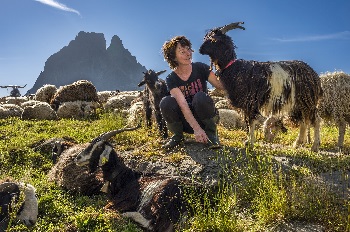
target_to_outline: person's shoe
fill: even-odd
[[[215,117],[207,119],[201,121],[205,124],[205,129],[204,129],[207,135],[209,140],[207,144],[210,149],[217,149],[221,148],[220,142],[219,141],[219,137],[217,131],[217,124],[216,126],[217,121],[218,121],[216,117]]]
[[[167,149],[171,149],[182,144],[184,140],[183,133],[183,126],[182,122],[175,122],[171,123],[167,123],[167,129],[173,133],[173,135],[167,143],[162,146],[162,148]]]
[[[178,140],[174,140],[172,137],[167,143],[162,146],[163,149],[168,149],[166,150],[172,149],[183,144],[184,140],[185,139]]]

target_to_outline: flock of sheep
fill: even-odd
[[[78,144],[61,140],[51,140],[52,154],[55,163],[48,175],[49,179],[65,189],[89,195],[97,194],[101,191],[105,192],[114,205],[114,208],[138,223],[144,228],[151,231],[174,231],[174,223],[181,221],[183,215],[188,215],[187,208],[182,198],[183,186],[192,182],[184,178],[153,174],[143,174],[128,168],[108,140],[115,135],[124,131],[137,129],[140,123],[140,118],[142,114],[149,127],[152,123],[152,114],[156,122],[160,133],[164,139],[168,136],[165,123],[159,112],[159,100],[167,94],[164,81],[157,77],[162,73],[149,70],[138,86],[146,85],[144,91],[132,91],[128,92],[112,91],[97,92],[92,82],[81,80],[59,88],[52,85],[46,85],[39,89],[34,96],[13,98],[9,97],[0,99],[0,118],[19,117],[25,120],[31,119],[42,120],[57,120],[61,118],[72,118],[79,119],[93,116],[98,109],[122,112],[128,117],[127,123],[130,128],[106,132],[86,144]],[[248,128],[249,133],[247,144],[252,146],[255,141],[254,132],[256,125],[260,123],[264,125],[265,140],[272,141],[278,130],[286,130],[281,120],[282,116],[287,116],[301,127],[295,146],[303,145],[307,140],[307,131],[312,125],[315,129],[312,150],[318,151],[320,143],[320,119],[335,122],[339,129],[338,148],[343,147],[346,124],[350,122],[350,75],[340,71],[318,75],[306,63],[299,61],[265,62],[247,61],[237,59],[232,40],[226,33],[230,30],[243,27],[240,22],[215,28],[207,33],[199,53],[209,56],[217,71],[218,76],[226,88],[226,92],[218,94],[216,90],[210,92],[219,110],[220,125],[230,128]],[[1,208],[0,232],[6,228],[12,200],[18,201],[20,193],[24,192],[24,200],[18,211],[18,218],[28,226],[35,224],[38,212],[34,186],[27,184],[6,181],[0,184]]]

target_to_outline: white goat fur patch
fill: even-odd
[[[148,184],[142,192],[141,201],[139,205],[138,210],[142,209],[143,207],[151,201],[155,193],[160,188],[158,187],[162,186],[165,181],[168,181],[166,180],[156,180],[158,181],[154,181]]]
[[[125,217],[131,218],[136,222],[140,224],[141,226],[150,230],[152,230],[151,225],[150,227],[151,220],[148,220],[142,216],[143,215],[138,212],[126,212],[122,214]]]
[[[279,113],[280,115],[284,115],[291,111],[295,103],[294,99],[295,97],[295,87],[291,77],[278,63],[274,63],[269,66],[272,72],[271,78],[270,76],[269,80],[271,87],[270,98],[268,102],[262,107],[261,113],[267,117],[272,115],[273,111],[273,106],[278,102],[282,103],[282,107]],[[290,86],[291,90],[291,93],[288,99],[285,99],[283,94],[284,86]]]
[[[137,210],[139,211],[147,204],[151,201],[155,193],[163,184],[166,180],[159,180],[152,182],[146,186],[146,187],[142,192],[141,201],[139,205]],[[152,230],[151,226],[150,228],[150,223],[151,221],[144,218],[142,214],[138,212],[126,212],[122,214],[124,215],[123,216],[131,218],[135,221],[140,224],[145,228]]]
[[[24,192],[25,199],[24,200],[24,205],[23,209],[20,213],[17,218],[22,221],[25,225],[31,225],[31,221],[32,222],[36,223],[38,214],[38,203],[37,198],[35,194],[35,188],[31,185],[29,184],[19,183],[20,190]]]

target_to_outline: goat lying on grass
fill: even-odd
[[[168,231],[174,231],[174,225],[180,221],[182,216],[186,214],[186,207],[183,200],[182,181],[178,178],[162,175],[150,174],[144,175],[129,168],[125,165],[123,159],[116,153],[111,144],[106,141],[125,129],[106,132],[91,141],[88,147],[81,151],[76,158],[77,165],[89,165],[90,172],[94,172],[98,167],[102,167],[103,176],[105,183],[108,184],[107,193],[115,209],[123,213],[123,215],[132,219],[146,229],[152,231],[157,231],[161,232]]]
[[[23,183],[9,182],[4,182],[0,184],[0,232],[2,232],[6,230],[9,224],[12,212],[16,212],[17,217],[16,218],[24,223],[28,227],[34,226],[37,220],[38,210],[38,205],[37,198],[35,193],[35,189],[32,185]]]
[[[88,146],[85,144],[77,144],[60,139],[54,138],[56,139],[52,139],[52,155],[54,164],[49,172],[47,176],[49,181],[54,182],[60,187],[70,192],[71,193],[84,195],[89,196],[102,193],[100,192],[102,185],[103,187],[102,173],[100,170],[96,170],[94,173],[90,173],[87,167],[77,166],[75,162],[76,155],[82,150]]]
[[[314,134],[314,141],[312,147],[312,151],[318,151],[320,142],[320,119],[318,115],[317,108],[318,102],[322,95],[321,83],[317,73],[308,65],[301,61],[260,62],[237,59],[235,51],[235,46],[231,38],[224,33],[235,28],[246,29],[241,26],[242,22],[237,22],[210,30],[204,37],[204,41],[199,50],[201,54],[209,56],[217,71],[217,75],[224,86],[232,105],[243,110],[247,122],[249,126],[249,137],[248,141],[252,146],[255,141],[254,132],[256,123],[265,119],[262,115],[266,116],[281,115],[288,115],[292,120],[300,125],[299,134],[294,144],[296,146],[306,143],[306,139],[307,129],[310,124],[315,127]]]
[[[163,97],[170,95],[167,89],[166,84],[164,80],[158,78],[158,76],[167,71],[166,70],[162,71],[156,72],[152,70],[148,70],[144,75],[143,80],[137,85],[140,87],[146,84],[143,95],[143,106],[145,113],[145,117],[147,126],[151,128],[152,122],[152,114],[154,114],[157,125],[160,133],[165,140],[168,136],[168,133],[166,124],[161,114],[160,108],[159,104]]]

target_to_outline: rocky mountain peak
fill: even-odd
[[[46,84],[55,85],[57,88],[63,85],[70,84],[78,80],[87,80],[92,82],[98,91],[111,90],[118,89],[122,91],[139,90],[137,85],[142,77],[142,72],[146,72],[146,68],[137,62],[136,58],[124,47],[121,39],[116,34],[112,37],[110,46],[106,49],[106,41],[103,33],[88,32],[80,31],[77,35],[74,40],[70,41],[69,44],[56,53],[50,56],[45,63],[44,69],[39,75],[33,87],[26,94],[33,94],[41,87]]]

